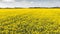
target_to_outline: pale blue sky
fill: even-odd
[[[0,0],[0,7],[60,7],[60,0]]]

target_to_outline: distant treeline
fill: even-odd
[[[11,8],[7,7],[5,8],[0,8],[1,9],[24,9],[24,7],[16,7],[13,8],[9,7]],[[60,8],[60,7],[25,7],[26,8],[30,8],[28,9],[33,8]]]

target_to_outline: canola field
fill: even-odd
[[[60,34],[60,9],[0,9],[0,34]]]

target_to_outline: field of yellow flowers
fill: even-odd
[[[60,9],[0,9],[0,34],[60,34]]]

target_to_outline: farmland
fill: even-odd
[[[0,9],[0,34],[60,34],[60,9]]]

